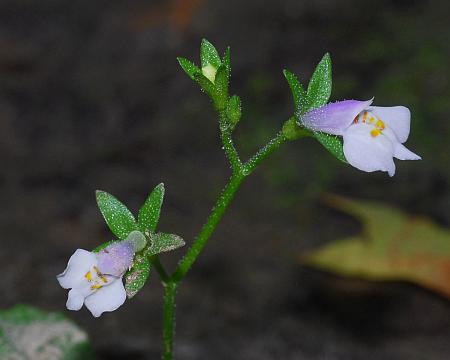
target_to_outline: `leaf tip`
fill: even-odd
[[[104,191],[100,190],[96,189],[98,190],[95,190],[95,195],[97,199],[105,195],[106,194],[108,194]]]

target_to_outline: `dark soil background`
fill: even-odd
[[[303,267],[297,262],[300,253],[360,230],[358,222],[330,209],[320,202],[320,193],[327,192],[388,202],[412,214],[427,215],[445,227],[450,223],[449,163],[450,107],[449,102],[450,6],[448,1],[297,1],[176,0],[168,1],[125,1],[1,0],[0,5],[0,204],[2,308],[25,302],[47,310],[60,310],[88,331],[99,359],[156,359],[160,357],[162,291],[156,274],[142,292],[115,312],[94,320],[85,309],[76,313],[65,311],[66,292],[54,280],[76,248],[91,249],[111,237],[95,205],[94,189],[105,189],[136,210],[153,186],[163,181],[167,190],[159,230],[180,234],[190,244],[230,173],[219,143],[216,117],[208,100],[179,68],[175,57],[182,55],[198,62],[200,38],[208,38],[221,51],[231,45],[233,70],[232,91],[243,98],[243,118],[235,134],[244,159],[272,136],[292,112],[291,95],[280,70],[288,67],[306,82],[325,51],[331,52],[334,68],[333,100],[348,98],[365,99],[375,96],[377,105],[407,105],[412,111],[412,133],[407,145],[425,159],[420,162],[399,162],[394,179],[382,173],[367,174],[339,163],[311,139],[287,144],[246,181],[206,249],[183,284],[178,295],[176,353],[178,359],[448,359],[450,355],[450,303],[440,296],[406,283],[373,283],[342,278]],[[183,254],[183,249],[162,257],[170,269]]]

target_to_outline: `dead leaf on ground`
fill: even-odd
[[[349,214],[360,220],[363,226],[364,233],[335,241],[300,257],[302,263],[347,276],[359,277],[371,280],[399,280],[408,281],[430,289],[450,298],[450,231],[437,225],[429,219],[407,215],[401,211],[384,204],[366,201],[358,201],[333,195],[326,195],[325,200],[330,206]]]

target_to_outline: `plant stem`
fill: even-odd
[[[263,147],[252,157],[247,161],[243,167],[243,171],[245,176],[247,176],[253,172],[253,171],[259,164],[262,161],[283,143],[287,140],[283,134],[280,132]]]
[[[175,298],[177,287],[177,283],[173,282],[164,283],[164,295],[163,302],[164,300],[163,317],[163,344],[164,346],[162,360],[173,360],[173,343],[175,328]]]
[[[240,173],[242,169],[242,163],[239,157],[239,155],[234,145],[233,140],[231,134],[231,129],[229,128],[227,116],[224,110],[219,111],[219,120],[220,132],[223,148],[230,163],[232,170],[234,174]]]
[[[231,139],[231,133],[226,129],[221,131],[224,147],[233,169],[233,174],[225,187],[193,244],[192,244],[172,275],[168,276],[159,260],[159,257],[155,257],[153,262],[156,269],[159,273],[164,286],[164,298],[163,335],[164,345],[163,360],[172,360],[173,356],[173,342],[175,327],[175,296],[177,287],[180,282],[185,276],[192,266],[207,243],[240,186],[242,182],[261,162],[284,142],[287,139],[280,133],[263,147],[244,165],[241,162]]]
[[[179,264],[172,276],[171,279],[177,283],[182,280],[197,258],[206,244],[235,194],[235,193],[241,184],[245,176],[241,173],[233,175],[230,179],[229,183],[226,185],[211,212],[206,222],[203,226],[196,239],[187,252]]]

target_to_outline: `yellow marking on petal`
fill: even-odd
[[[363,114],[363,118],[362,122],[365,123],[367,118],[368,112],[366,111],[365,110]]]
[[[95,266],[93,267],[96,272],[98,277],[105,283],[109,282],[107,280],[100,271],[97,266]]]
[[[354,118],[353,123],[357,124],[355,123],[358,123],[359,115],[358,115]]]
[[[383,121],[380,118],[376,123],[375,125],[378,129],[383,130],[385,129],[385,125]]]
[[[90,287],[92,291],[93,290],[97,290],[103,287],[103,285],[95,284]]]
[[[380,135],[381,133],[382,132],[378,129],[372,129],[370,133],[372,137],[376,137]]]
[[[369,120],[369,123],[372,124],[375,122],[375,119],[372,115]]]
[[[91,280],[92,282],[92,276],[91,271],[89,271],[85,274],[84,278],[85,276],[86,280],[90,282]]]

